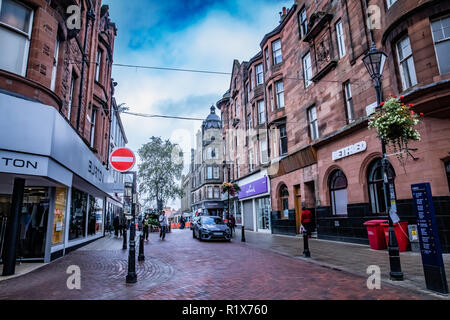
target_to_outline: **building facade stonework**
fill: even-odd
[[[104,235],[114,215],[120,215],[123,210],[120,196],[121,178],[113,174],[109,164],[109,154],[114,146],[126,144],[126,139],[116,104],[113,98],[115,83],[111,77],[115,37],[118,29],[109,18],[109,7],[98,0],[1,0],[0,5],[0,41],[2,48],[0,55],[0,163],[0,215],[3,233],[1,238],[2,262],[9,266],[15,259],[48,262]],[[80,28],[68,28],[68,6],[80,7]],[[117,139],[112,137],[112,130],[116,133]]]
[[[368,243],[368,237],[363,222],[373,219],[387,219],[380,175],[381,143],[375,131],[367,129],[368,119],[376,106],[376,96],[372,81],[362,60],[373,43],[388,56],[383,72],[382,89],[384,100],[392,96],[403,96],[403,102],[414,105],[414,112],[424,114],[417,128],[422,137],[422,141],[411,143],[412,152],[403,168],[397,160],[393,149],[388,148],[392,179],[395,190],[398,214],[402,220],[412,224],[417,223],[413,211],[411,184],[430,181],[436,208],[439,232],[444,252],[450,252],[448,223],[450,219],[450,144],[450,112],[448,108],[450,96],[450,70],[448,56],[450,45],[450,34],[447,27],[450,21],[450,4],[446,1],[385,0],[337,1],[320,1],[298,0],[289,8],[282,11],[279,25],[264,36],[261,42],[261,52],[248,62],[234,62],[228,101],[220,100],[225,141],[234,135],[225,128],[254,128],[258,123],[254,116],[255,106],[250,102],[259,99],[261,90],[266,112],[264,129],[267,133],[267,153],[270,164],[267,168],[271,193],[271,232],[294,235],[299,232],[302,207],[312,210],[319,238],[364,243]],[[252,173],[247,158],[237,156],[229,180],[236,181]],[[248,139],[244,129],[242,144],[234,143],[241,155],[248,155]],[[260,61],[263,67],[262,85],[254,68]],[[245,120],[248,114],[252,115],[249,121]],[[231,147],[226,154],[233,154]]]

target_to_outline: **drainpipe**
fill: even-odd
[[[83,92],[83,86],[85,69],[85,65],[87,62],[86,55],[87,41],[89,25],[89,20],[95,21],[95,14],[93,8],[93,6],[91,0],[89,0],[89,9],[86,14],[86,25],[84,41],[83,47],[82,58],[82,64],[80,82],[79,103],[78,102],[77,120],[76,125],[77,131],[79,131],[80,125],[81,115],[81,111]]]

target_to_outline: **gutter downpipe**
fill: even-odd
[[[86,56],[87,41],[89,25],[89,20],[95,21],[95,14],[93,8],[92,1],[90,0],[88,1],[89,5],[89,9],[86,14],[86,25],[84,41],[83,47],[82,58],[82,64],[81,73],[80,84],[79,101],[77,114],[77,118],[76,127],[78,132],[80,128],[80,126],[82,101],[83,95],[83,84],[84,80],[85,66],[87,61]]]

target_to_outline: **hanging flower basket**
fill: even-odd
[[[376,129],[379,138],[385,141],[386,144],[392,146],[400,161],[401,160],[403,151],[409,154],[408,145],[409,141],[420,141],[421,139],[419,132],[414,128],[419,122],[420,116],[411,109],[412,104],[406,105],[400,101],[403,97],[398,98],[392,96],[389,100],[380,104],[381,108],[369,118],[369,129]]]
[[[224,182],[222,185],[222,193],[227,193],[227,192],[232,196],[233,196],[240,191],[241,191],[240,187],[236,184]]]

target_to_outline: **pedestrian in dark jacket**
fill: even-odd
[[[118,215],[117,214],[114,218],[113,222],[114,232],[116,237],[120,236],[119,235],[119,232],[120,220]]]
[[[234,231],[235,233],[235,229],[236,221],[232,213],[229,218],[229,227],[230,225],[231,237],[233,234]]]
[[[143,220],[142,223],[143,233],[143,237],[144,237],[146,241],[148,241],[149,233],[149,225],[148,216],[146,215]]]

